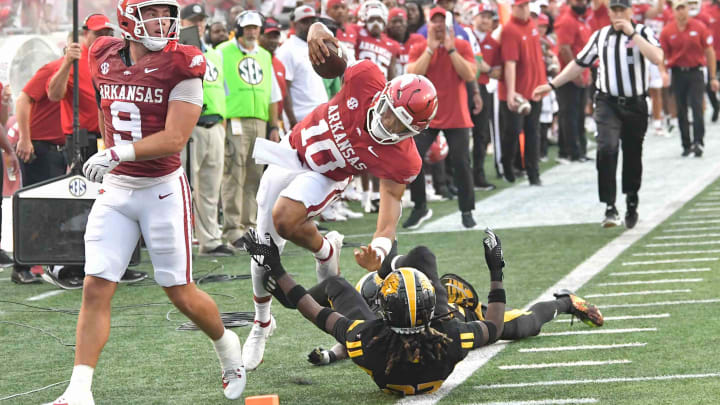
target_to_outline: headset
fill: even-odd
[[[240,25],[241,20],[246,16],[250,14],[257,14],[260,18],[261,22],[260,29],[260,35],[264,34],[265,17],[259,12],[255,10],[246,10],[239,14],[236,19],[235,24],[235,38],[239,38],[243,36],[243,29]]]

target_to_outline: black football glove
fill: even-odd
[[[487,235],[483,241],[486,262],[490,272],[491,281],[502,281],[503,277],[503,269],[505,265],[500,239],[491,229],[487,228],[485,232]]]
[[[255,230],[251,228],[243,235],[242,240],[246,250],[253,260],[267,271],[273,278],[278,279],[286,273],[281,264],[279,249],[272,238],[269,233],[265,234],[266,243],[263,243]]]

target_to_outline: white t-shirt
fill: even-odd
[[[315,72],[309,59],[307,42],[293,35],[276,51],[276,57],[282,62],[286,69],[286,79],[292,83],[289,89],[293,104],[293,111],[298,122],[320,105],[328,101],[326,90],[322,78]]]

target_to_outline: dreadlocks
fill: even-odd
[[[454,340],[426,324],[426,326],[421,332],[414,334],[406,335],[395,333],[391,328],[386,327],[376,336],[371,341],[368,345],[368,349],[377,344],[387,348],[387,362],[385,371],[385,375],[389,375],[395,364],[399,361],[424,364],[428,361],[434,361],[441,360],[446,353],[447,345]]]

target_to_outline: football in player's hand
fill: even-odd
[[[342,49],[337,47],[334,43],[325,39],[324,43],[330,52],[330,56],[325,56],[325,62],[317,65],[313,65],[314,70],[323,78],[330,79],[341,76],[345,71],[347,64],[347,59]]]

